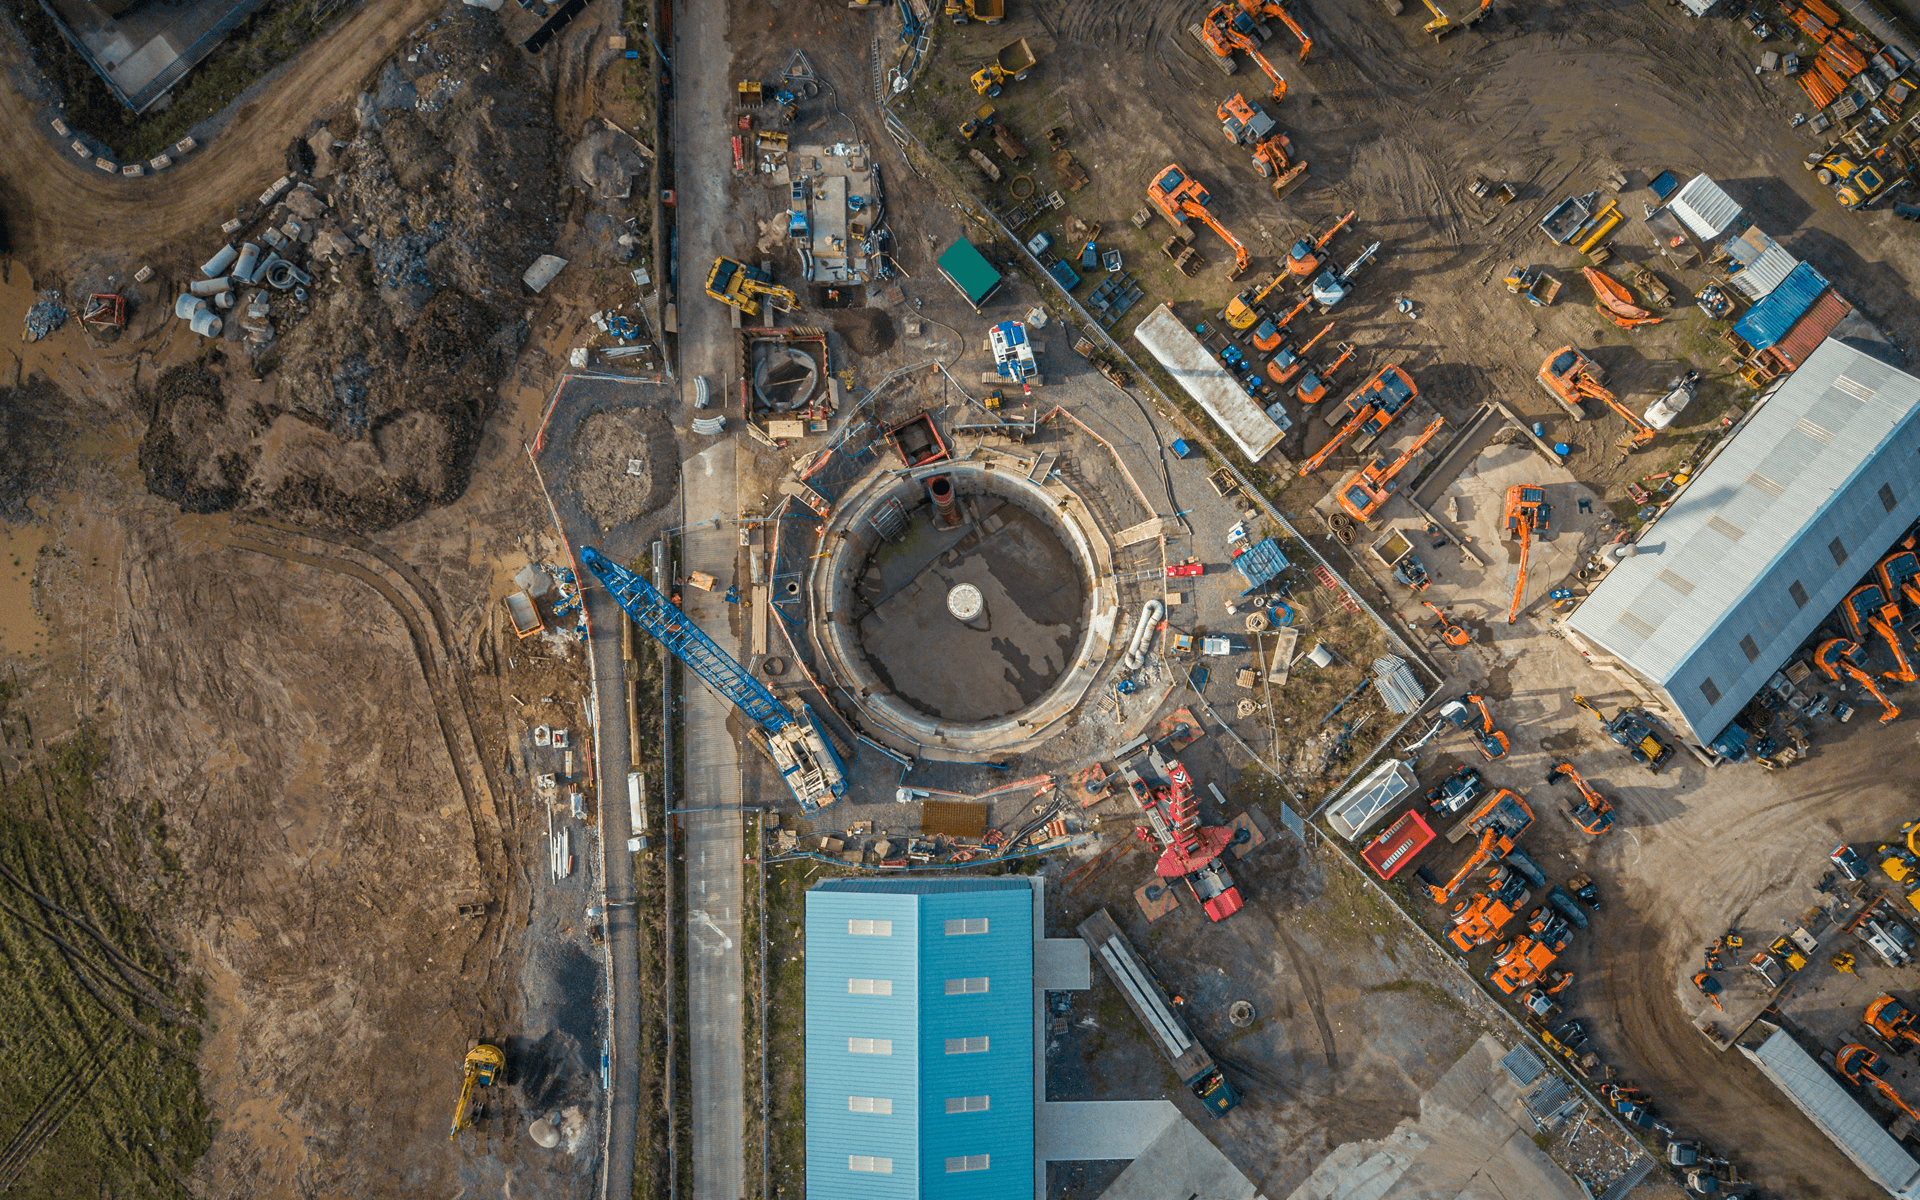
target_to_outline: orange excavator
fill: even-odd
[[[1507,534],[1518,539],[1519,553],[1517,579],[1507,619],[1509,626],[1515,623],[1525,588],[1530,541],[1534,533],[1544,533],[1550,530],[1551,508],[1547,503],[1545,489],[1539,486],[1517,485],[1508,489],[1505,500],[1504,520]]]
[[[1476,848],[1454,876],[1443,884],[1434,882],[1427,876],[1425,885],[1431,899],[1437,904],[1446,904],[1474,872],[1496,857],[1501,857],[1515,849],[1515,842],[1496,824],[1485,829]]]
[[[1273,0],[1237,0],[1242,11],[1256,21],[1268,18],[1276,19],[1292,32],[1302,45],[1298,57],[1304,61],[1312,46],[1312,40],[1284,7]]]
[[[1357,210],[1348,213],[1317,238],[1298,240],[1288,253],[1287,268],[1294,276],[1311,277],[1322,266],[1324,249],[1338,233],[1354,220]]]
[[[1306,369],[1305,354],[1332,330],[1334,322],[1329,322],[1325,327],[1296,349],[1284,348],[1274,354],[1267,364],[1266,373],[1275,384],[1283,386],[1291,382]]]
[[[1871,1030],[1897,1049],[1904,1049],[1903,1043],[1920,1047],[1920,1033],[1914,1030],[1915,1014],[1891,995],[1882,995],[1869,1005],[1864,1014],[1864,1022]]]
[[[1349,341],[1339,344],[1339,355],[1325,367],[1312,369],[1301,380],[1295,390],[1296,399],[1303,405],[1312,405],[1326,398],[1330,391],[1330,384],[1338,373],[1357,353],[1357,346]]]
[[[1878,1072],[1879,1055],[1869,1047],[1858,1043],[1852,1043],[1843,1046],[1836,1054],[1835,1065],[1840,1074],[1857,1086],[1876,1090],[1886,1102],[1908,1116],[1920,1121],[1920,1116]]]
[[[1307,296],[1280,318],[1263,318],[1250,336],[1255,349],[1262,353],[1271,353],[1279,349],[1282,344],[1284,331],[1290,326],[1291,322],[1312,303],[1311,297]],[[1281,272],[1275,276],[1275,284],[1285,277],[1285,273]],[[1232,302],[1227,312],[1233,313]]]
[[[1361,522],[1369,522],[1398,489],[1397,475],[1445,425],[1445,417],[1436,417],[1407,450],[1391,462],[1377,456],[1348,480],[1338,493],[1338,503],[1348,515]]]
[[[1555,784],[1562,778],[1572,779],[1582,798],[1580,804],[1569,806],[1568,814],[1586,833],[1597,836],[1609,830],[1614,824],[1613,808],[1609,801],[1586,781],[1570,763],[1562,763],[1547,771],[1546,781],[1550,785]]]
[[[1195,236],[1190,220],[1198,220],[1212,230],[1236,252],[1236,265],[1228,278],[1237,278],[1246,271],[1250,263],[1250,252],[1209,213],[1210,196],[1198,181],[1189,176],[1176,164],[1168,164],[1149,185],[1148,198],[1177,230],[1183,241],[1191,242]]]
[[[1871,674],[1862,668],[1865,654],[1859,644],[1844,638],[1835,638],[1822,643],[1814,655],[1814,662],[1820,671],[1836,684],[1841,683],[1840,674],[1844,672],[1858,682],[1883,705],[1884,711],[1880,719],[1881,724],[1888,724],[1898,718],[1901,712],[1880,690]]]
[[[1601,384],[1603,373],[1595,363],[1576,348],[1567,345],[1547,358],[1539,370],[1538,379],[1545,390],[1571,412],[1577,420],[1584,420],[1586,415],[1579,402],[1581,398],[1592,398],[1606,404],[1628,424],[1629,436],[1621,445],[1626,450],[1638,449],[1654,440],[1656,431]]]
[[[1883,558],[1876,566],[1876,572],[1888,601],[1897,603],[1901,598],[1920,609],[1920,555],[1913,547],[1914,538],[1908,538],[1901,548]]]
[[[1272,190],[1276,194],[1306,171],[1307,163],[1291,161],[1292,144],[1287,135],[1279,131],[1276,123],[1258,103],[1247,100],[1243,93],[1237,93],[1216,108],[1226,136],[1236,144],[1253,148],[1252,163],[1262,176],[1272,181]]]
[[[1547,970],[1565,947],[1568,936],[1564,931],[1533,936],[1523,934],[1496,950],[1486,977],[1508,995],[1530,987],[1545,979]],[[1555,993],[1572,981],[1569,976],[1547,990],[1549,995]]]
[[[1900,619],[1900,607],[1879,584],[1869,583],[1857,588],[1847,596],[1841,608],[1843,617],[1854,639],[1863,642],[1867,633],[1876,634],[1884,640],[1893,653],[1897,666],[1895,670],[1882,672],[1883,678],[1903,683],[1914,683],[1920,676],[1916,676],[1894,627]]]
[[[1232,55],[1236,50],[1246,53],[1274,83],[1269,96],[1276,101],[1283,99],[1289,89],[1286,80],[1259,50],[1258,44],[1250,32],[1255,25],[1255,20],[1243,13],[1237,13],[1232,4],[1221,4],[1190,30],[1203,42],[1224,74],[1232,74],[1236,65]]]

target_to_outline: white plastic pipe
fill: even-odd
[[[1165,610],[1163,602],[1159,600],[1148,600],[1142,611],[1127,653],[1123,659],[1123,665],[1130,671],[1139,669],[1144,665],[1147,644]]]

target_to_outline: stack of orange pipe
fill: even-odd
[[[1841,89],[1830,85],[1822,76],[1818,70],[1804,72],[1798,77],[1798,81],[1816,109],[1824,108],[1838,98]]]
[[[1829,26],[1837,26],[1841,20],[1839,14],[1820,0],[1803,0],[1803,7]]]

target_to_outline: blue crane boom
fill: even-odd
[[[780,700],[644,578],[611,561],[593,547],[581,547],[581,563],[602,581],[617,603],[641,629],[655,638],[682,662],[758,724],[765,735],[762,741],[803,810],[811,813],[846,794],[845,767],[810,708],[802,702],[797,711]]]

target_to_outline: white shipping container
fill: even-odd
[[[628,774],[628,787],[630,822],[630,831],[635,834],[645,833],[647,828],[644,800],[645,790],[645,781],[643,773],[634,770]]]

